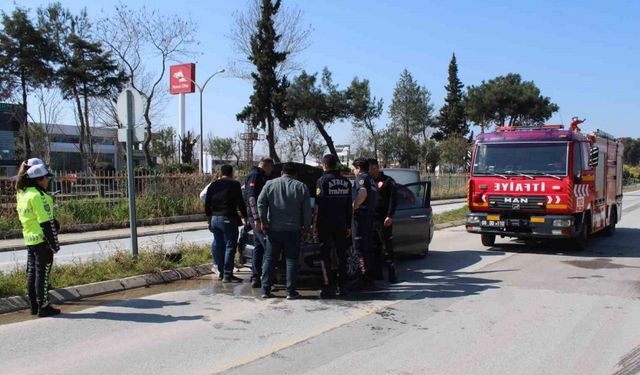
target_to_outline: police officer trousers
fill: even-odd
[[[322,242],[321,255],[323,279],[323,286],[329,286],[334,287],[337,285],[343,287],[346,281],[347,267],[346,268],[347,256],[346,252],[348,244],[347,233],[346,228],[326,228],[320,227],[318,230],[319,240]],[[337,270],[332,266],[337,262]],[[333,249],[335,249],[335,256],[333,256]]]
[[[52,266],[54,253],[45,242],[35,245],[27,246],[28,253],[27,264],[27,282],[29,298],[32,310],[36,312],[38,308],[46,307],[49,303],[49,277]]]
[[[353,249],[360,253],[363,259],[362,266],[362,272],[365,277],[372,277],[375,267],[373,245],[373,216],[365,212],[359,212],[357,210],[354,214],[352,227]]]
[[[393,226],[384,226],[384,219],[380,220],[374,220],[374,249],[375,255],[376,273],[382,274],[382,265],[385,264],[392,265],[395,260],[395,255],[393,243]]]

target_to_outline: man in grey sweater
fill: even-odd
[[[274,278],[274,269],[282,251],[286,260],[286,279],[287,299],[296,299],[299,295],[296,289],[296,281],[299,265],[299,255],[302,236],[310,231],[311,220],[310,194],[306,185],[295,179],[297,172],[294,163],[285,163],[283,167],[282,176],[267,182],[258,198],[257,206],[263,231],[266,235],[267,240],[262,275],[262,298],[272,298],[271,289]]]

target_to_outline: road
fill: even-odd
[[[131,246],[130,239],[127,238],[123,239],[118,239],[102,241],[93,241],[84,243],[61,246],[61,250],[56,256],[56,263],[61,264],[67,264],[80,261],[87,261],[93,259],[103,259],[114,253],[118,250],[131,251]],[[198,230],[196,231],[180,232],[149,236],[139,237],[139,246],[142,252],[146,249],[156,249],[160,247],[169,248],[180,242],[188,242],[200,244],[210,243],[212,239],[211,233],[207,230]],[[9,271],[17,267],[20,268],[26,266],[27,251],[21,250],[20,251],[0,252],[0,271]],[[467,204],[464,202],[455,203],[433,206],[433,213],[440,213],[460,208]]]
[[[290,302],[282,298],[263,300],[246,285],[221,284],[208,278],[116,294],[63,306],[64,314],[56,318],[30,319],[23,313],[0,317],[0,374],[209,374],[223,372],[234,374],[419,374],[607,374],[626,375],[640,373],[640,193],[627,194],[623,218],[613,238],[593,238],[586,252],[566,252],[557,246],[531,248],[502,238],[493,249],[482,248],[478,235],[467,234],[461,226],[436,232],[429,256],[422,260],[406,260],[399,262],[401,283],[374,292],[352,293],[346,300],[317,300],[315,291],[304,290],[305,299]]]

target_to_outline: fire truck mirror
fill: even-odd
[[[595,145],[590,148],[589,163],[590,167],[594,168],[598,166],[599,162],[599,150],[598,146]]]
[[[466,171],[470,171],[471,167],[472,152],[471,150],[467,150],[466,157],[465,156],[465,161]]]

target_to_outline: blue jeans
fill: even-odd
[[[301,240],[301,235],[300,231],[277,232],[271,231],[266,234],[266,244],[263,269],[262,278],[262,289],[265,294],[270,292],[274,281],[275,269],[281,254],[283,251],[286,261],[286,290],[289,295],[296,292],[296,280],[299,267],[299,259]]]
[[[211,224],[214,238],[212,246],[213,250],[213,255],[220,274],[226,277],[233,276],[234,258],[238,237],[238,219],[234,217],[214,216],[211,220]]]
[[[253,229],[254,248],[252,254],[252,279],[258,279],[262,276],[265,247],[265,236],[263,232],[257,232],[255,228],[255,221],[251,216],[248,221]]]

